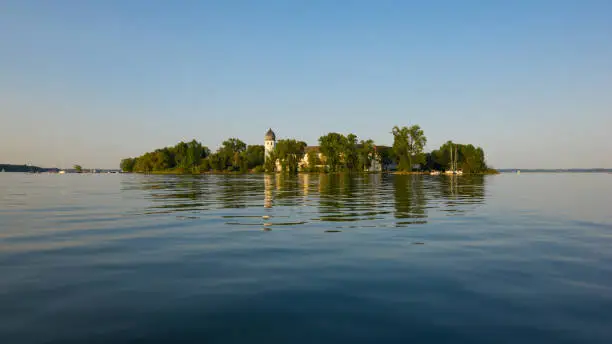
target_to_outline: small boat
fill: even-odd
[[[6,172],[4,168],[0,171],[3,173]]]
[[[432,171],[431,170],[430,175],[440,175],[440,171]]]
[[[61,170],[57,173],[60,174],[64,174],[67,173],[63,170]]]
[[[522,172],[519,170],[517,170],[516,173],[519,174]]]

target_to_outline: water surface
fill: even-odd
[[[494,176],[303,175],[292,177],[276,175],[213,176],[73,175],[36,175],[0,173],[0,343],[141,343],[164,342],[223,343],[267,342],[302,343],[374,342],[489,343],[609,343],[612,337],[612,174],[505,174]]]

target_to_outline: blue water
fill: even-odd
[[[483,177],[458,176],[303,175],[292,177],[255,175],[235,176],[41,175],[0,173],[0,343],[153,343],[170,342],[219,343],[606,343],[612,342],[612,174],[507,174]]]

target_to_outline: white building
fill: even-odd
[[[270,127],[264,138],[265,157],[264,157],[266,161],[267,159],[274,149],[276,145],[276,138],[275,134]]]
[[[326,158],[320,151],[320,146],[307,146],[304,155],[299,161],[298,165],[299,171],[309,167],[308,157],[308,153],[312,152],[316,154],[319,160],[322,164],[315,167],[324,168],[328,166],[325,163]],[[272,129],[270,128],[265,135],[264,139],[265,157],[266,161],[276,146],[276,136]],[[381,161],[381,157],[376,147],[373,153],[375,157],[371,162],[371,165],[364,171],[373,172],[381,172],[384,168]],[[278,158],[275,163],[277,172],[281,169],[281,164]],[[387,166],[387,169],[396,165],[392,164],[393,166]],[[382,148],[388,148],[387,146]]]

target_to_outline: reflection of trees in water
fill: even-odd
[[[418,175],[395,175],[393,179],[395,206],[395,218],[401,220],[396,223],[399,225],[404,225],[418,223],[426,223],[427,213],[427,201],[425,193],[424,176]]]
[[[300,199],[301,189],[299,180],[298,175],[282,173],[275,173],[276,183],[276,189],[274,195],[274,202],[275,206],[295,206],[300,203]]]
[[[436,180],[438,186],[439,196],[443,205],[440,210],[455,213],[463,213],[471,209],[465,206],[472,204],[480,204],[484,203],[485,197],[485,182],[487,177],[482,175],[467,175],[457,176],[452,175],[448,176],[439,176]]]
[[[273,205],[278,206],[296,206],[305,203],[312,187],[310,180],[311,180],[310,174],[304,174],[294,175],[279,173],[273,174],[264,174],[264,207],[271,208]]]
[[[202,178],[190,176],[174,176],[170,177],[166,176],[146,176],[148,177],[130,179],[122,186],[122,190],[131,190],[136,189],[144,191],[148,193],[146,198],[151,199],[153,205],[149,207],[154,212],[165,212],[186,211],[207,209],[211,203],[206,200],[209,198],[210,192],[208,185]]]
[[[476,205],[484,203],[486,176],[471,175],[455,176],[444,176],[357,174],[340,173],[342,174],[311,174],[289,175],[277,174],[255,175],[154,176],[131,176],[122,181],[122,191],[137,190],[144,193],[144,198],[152,202],[147,207],[147,212],[199,211],[217,208],[245,208],[262,206],[262,196],[264,207],[301,207],[289,210],[289,214],[295,211],[296,216],[309,219],[318,218],[323,221],[359,221],[384,219],[386,214],[392,214],[397,225],[404,225],[412,223],[424,223],[429,215],[428,208],[442,211],[451,214],[462,214],[473,210]]]
[[[258,178],[253,178],[248,175],[220,175],[216,185],[217,193],[217,199],[222,208],[246,208],[252,203],[257,203],[261,202],[261,194],[265,192],[265,187]]]
[[[355,174],[342,173],[338,174],[323,174],[319,175],[319,205],[320,219],[324,221],[350,221],[373,220],[386,211],[377,208],[377,195],[379,191],[377,187],[380,182],[380,176],[369,175],[365,174]]]

